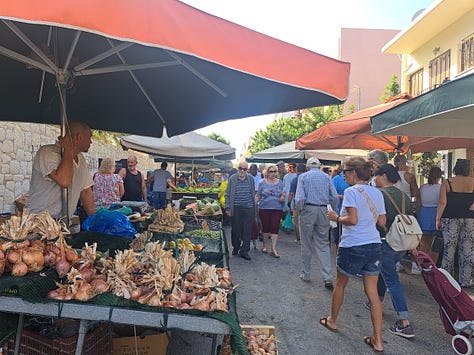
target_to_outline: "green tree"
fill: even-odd
[[[264,129],[258,130],[252,138],[252,142],[249,147],[249,151],[251,154],[292,141],[297,139],[331,121],[343,116],[343,105],[334,105],[334,106],[311,108],[307,110],[299,117],[280,118],[272,122]]]
[[[92,134],[92,137],[97,140],[105,143],[115,145],[115,146],[119,145],[120,139],[123,135],[123,134],[118,133],[99,130],[93,130],[95,129],[91,130]]]
[[[380,99],[383,102],[390,98],[400,94],[401,92],[400,86],[398,82],[398,78],[397,75],[393,74],[391,78],[391,80],[389,84],[388,84],[384,87],[384,91]]]
[[[224,144],[230,145],[230,142],[219,134],[220,133],[211,132],[207,137],[216,141],[220,142]]]

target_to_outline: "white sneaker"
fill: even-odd
[[[411,274],[415,275],[419,275],[421,274],[421,270],[418,265],[414,262],[412,262]]]
[[[399,272],[403,272],[405,271],[403,265],[399,262],[397,262],[396,265],[396,271]]]

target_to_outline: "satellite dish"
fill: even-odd
[[[425,11],[425,8],[418,10],[412,17],[411,21],[414,21],[419,15]]]

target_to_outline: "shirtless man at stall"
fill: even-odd
[[[62,208],[62,188],[68,188],[68,214],[71,219],[80,198],[87,215],[95,214],[95,210],[92,191],[93,181],[88,169],[88,165],[82,153],[86,153],[89,149],[91,144],[91,129],[84,123],[77,121],[70,121],[66,128],[66,134],[62,137],[58,137],[58,141],[54,144],[42,146],[38,151],[34,159],[28,199],[26,206],[32,213],[41,213],[47,210],[53,218],[61,218],[65,216],[66,210]]]

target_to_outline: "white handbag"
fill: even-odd
[[[391,196],[381,188],[382,193],[387,196],[399,214],[395,216],[395,219],[385,237],[388,244],[395,251],[413,250],[417,248],[421,240],[422,235],[422,231],[415,217],[413,216],[402,213]],[[402,192],[402,209],[405,213],[405,194]]]

